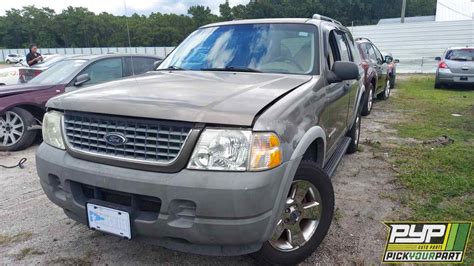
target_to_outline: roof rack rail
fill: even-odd
[[[314,14],[312,18],[315,19],[327,21],[332,22],[337,24],[342,25],[342,23],[336,20],[329,17],[318,14]]]

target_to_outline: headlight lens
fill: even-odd
[[[259,171],[273,168],[281,164],[280,142],[275,133],[253,133],[247,130],[206,129],[202,134],[195,148],[187,168],[193,169],[206,170],[235,171]]]
[[[43,119],[43,124],[42,133],[44,142],[54,147],[65,150],[64,142],[62,137],[61,128],[62,113],[55,111],[51,111],[46,113]]]

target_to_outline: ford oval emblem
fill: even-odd
[[[115,133],[107,133],[104,137],[105,142],[110,145],[117,146],[124,145],[127,141],[127,139],[123,134],[114,132]]]

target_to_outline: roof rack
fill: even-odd
[[[342,23],[336,20],[329,17],[318,14],[314,14],[312,18],[314,19],[327,21],[332,22],[337,24],[342,25]]]

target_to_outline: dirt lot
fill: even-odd
[[[0,169],[0,218],[2,222],[0,226],[0,264],[91,264],[106,264],[110,263],[131,264],[155,263],[178,264],[255,264],[249,256],[235,257],[206,257],[180,253],[147,244],[123,240],[92,231],[66,218],[61,209],[50,203],[41,190],[35,170],[35,162],[34,155],[36,146],[25,151],[12,153],[0,153],[0,164],[13,165],[22,157],[28,158],[25,169]],[[407,214],[398,201],[401,189],[396,187],[394,169],[387,161],[391,154],[384,151],[381,147],[411,140],[397,138],[393,124],[400,116],[393,108],[390,101],[376,102],[372,115],[363,119],[360,151],[353,155],[345,156],[334,178],[336,197],[336,208],[335,216],[327,237],[317,251],[304,263],[353,263],[376,264],[380,262],[386,236],[386,231],[382,221],[403,219]],[[397,97],[396,89],[391,97]]]

